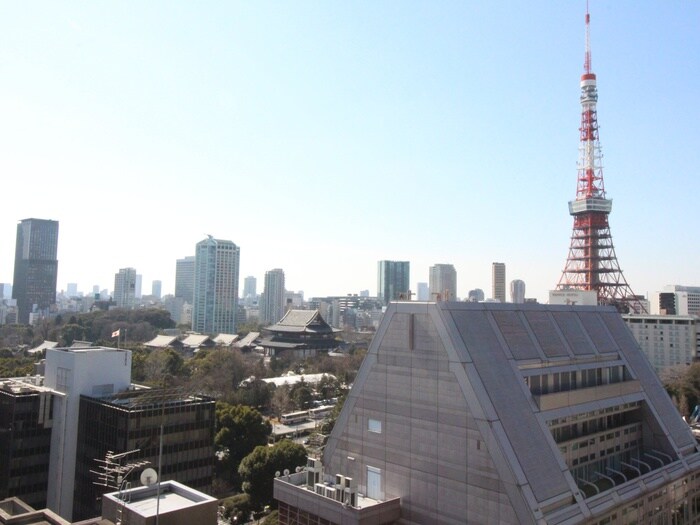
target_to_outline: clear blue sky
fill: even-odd
[[[460,297],[478,286],[489,296],[491,262],[506,262],[507,280],[524,279],[528,296],[544,301],[558,280],[567,255],[572,225],[566,203],[575,196],[580,114],[579,83],[584,57],[584,1],[438,2],[385,1],[191,2],[160,1],[26,2],[0,1],[0,171],[2,179],[0,282],[12,282],[16,221],[30,217],[59,220],[59,290],[76,281],[81,291],[113,287],[114,272],[130,265],[143,275],[145,293],[153,279],[163,280],[164,293],[174,290],[175,259],[194,254],[194,245],[208,234],[233,241],[241,247],[241,277],[256,275],[260,289],[265,270],[284,268],[287,288],[315,295],[376,292],[376,266],[379,259],[410,260],[412,286],[427,279],[428,267],[437,262],[456,265]],[[697,236],[700,152],[700,1],[591,1],[592,67],[598,76],[600,133],[607,193],[614,203],[610,221],[618,257],[629,284],[638,293],[652,292],[669,283],[700,285]]]

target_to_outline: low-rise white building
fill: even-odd
[[[698,334],[699,317],[684,315],[645,315],[627,314],[622,316],[646,356],[657,373],[666,368],[682,365],[689,365],[697,358],[700,347],[700,341]]]

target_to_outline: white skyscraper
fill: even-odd
[[[261,299],[260,314],[260,319],[263,324],[273,324],[278,322],[283,316],[285,312],[284,296],[285,290],[285,277],[282,269],[274,269],[265,273],[264,291]]]
[[[195,264],[195,256],[188,256],[181,259],[176,259],[176,266],[175,289],[175,297],[182,299],[188,303],[192,304],[193,299]]]
[[[238,288],[240,257],[240,248],[229,240],[219,240],[211,236],[196,244],[193,312],[192,313],[192,327],[194,331],[210,334],[226,333],[231,334],[235,333],[235,325],[238,300]]]
[[[123,268],[115,275],[114,294],[113,298],[118,308],[125,308],[129,309],[135,307],[136,295],[136,284],[137,276],[135,268]]]
[[[436,264],[429,268],[429,288],[430,300],[434,301],[439,300],[444,301],[457,299],[457,281],[456,270],[452,264]]]
[[[517,279],[510,282],[510,289],[511,301],[512,303],[521,304],[525,302],[525,293],[526,287],[524,281]]]
[[[504,263],[494,262],[492,265],[492,298],[502,303],[506,303],[506,268]]]

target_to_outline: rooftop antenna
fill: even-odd
[[[124,458],[141,450],[139,448],[122,453],[115,453],[111,451],[107,452],[104,460],[94,459],[99,463],[98,470],[90,470],[90,472],[98,476],[98,480],[93,484],[118,490],[118,499],[121,503],[117,508],[116,524],[121,525],[124,505],[128,502],[124,490],[128,490],[131,484],[127,481],[127,477],[135,470],[147,466],[150,462],[142,460],[123,463]],[[148,471],[154,469],[146,469],[144,473]]]

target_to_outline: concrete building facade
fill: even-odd
[[[646,315],[624,314],[623,317],[640,347],[657,373],[667,368],[690,365],[700,357],[700,335],[698,331],[699,318],[695,316],[681,315]]]
[[[651,314],[662,315],[691,315],[700,316],[700,287],[695,286],[667,285],[662,291],[653,293],[651,297],[649,310]]]
[[[528,304],[468,303],[404,303],[391,303],[374,338],[321,457],[311,459],[300,476],[282,476],[274,480],[280,524],[453,524],[474,523],[529,524],[690,523],[700,521],[700,449],[619,314],[611,307],[581,307]]]

